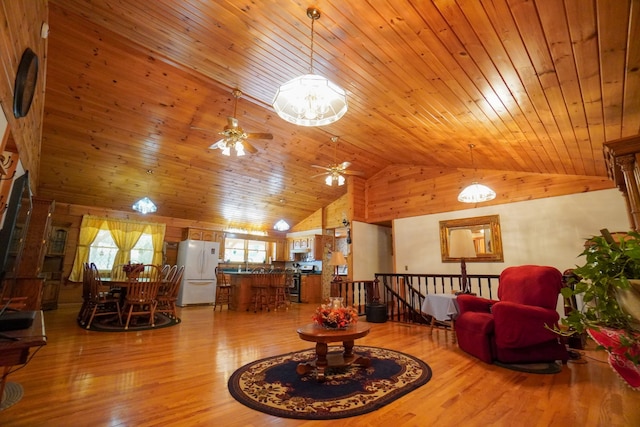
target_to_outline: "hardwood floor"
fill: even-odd
[[[314,305],[298,304],[288,311],[263,313],[223,311],[213,312],[212,307],[196,307],[181,309],[182,324],[175,327],[142,332],[114,333],[89,332],[75,325],[78,306],[66,306],[45,313],[48,343],[25,368],[10,375],[9,381],[20,383],[24,389],[24,399],[0,414],[0,426],[187,426],[191,425],[218,426],[320,426],[320,422],[276,418],[250,409],[236,402],[227,391],[228,377],[240,366],[260,358],[312,347],[297,337],[294,328],[310,321]],[[417,390],[374,412],[345,420],[349,426],[514,426],[640,426],[640,393],[633,391],[618,379],[606,363],[604,352],[586,351],[582,361],[565,365],[559,375],[542,375],[519,373],[483,363],[461,351],[450,339],[450,332],[436,329],[431,336],[428,327],[387,322],[373,325],[372,332],[355,344],[392,348],[422,358],[433,370],[432,380]]]

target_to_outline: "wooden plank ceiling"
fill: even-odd
[[[340,121],[318,128],[298,127],[278,118],[271,104],[279,85],[310,70],[311,21],[306,14],[307,4],[292,0],[228,1],[170,0],[50,0],[46,93],[38,195],[61,202],[129,211],[132,202],[147,194],[159,205],[159,215],[247,228],[269,228],[281,217],[293,225],[345,193],[346,187],[327,187],[311,166],[347,161],[368,180],[401,166],[459,173],[472,171],[469,144],[475,144],[473,166],[489,176],[540,174],[575,176],[583,180],[575,191],[583,191],[585,177],[606,178],[602,142],[640,134],[640,39],[638,31],[640,0],[497,0],[365,1],[321,0],[315,3],[323,15],[314,25],[313,70],[348,90],[349,111]],[[236,117],[247,132],[272,132],[274,140],[251,140],[259,152],[243,157],[227,157],[209,148],[234,111],[233,87],[242,90]],[[331,136],[340,136],[336,159]],[[500,194],[509,191],[497,182],[494,189]],[[454,188],[449,197],[454,199],[460,188]]]

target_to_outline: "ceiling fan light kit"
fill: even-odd
[[[489,201],[495,199],[496,195],[495,191],[488,187],[484,185],[480,184],[477,181],[473,181],[472,184],[463,189],[458,196],[458,201],[465,203],[477,203]],[[471,155],[471,163],[474,170],[473,148],[476,146],[473,144],[469,144]]]
[[[345,181],[345,180],[344,176],[343,176],[337,172],[333,172],[333,173],[329,175],[325,178],[325,182],[327,186],[332,186],[333,182],[337,182],[338,186],[340,186],[344,185]]]
[[[307,16],[312,20],[311,29],[311,49],[309,73],[293,79],[279,87],[272,104],[277,114],[286,121],[301,126],[322,126],[335,122],[345,115],[348,109],[346,93],[343,89],[326,78],[313,73],[313,22],[321,17],[319,9],[311,7],[307,9]]]
[[[227,117],[227,124],[222,132],[217,133],[224,137],[210,146],[209,149],[220,149],[225,156],[230,156],[233,149],[237,156],[244,156],[247,150],[250,153],[256,153],[258,150],[246,141],[248,139],[273,139],[273,135],[269,133],[247,133],[239,126],[237,116],[236,118],[238,100],[243,93],[238,89],[234,89],[232,93],[235,98],[233,116]],[[191,128],[208,131],[208,129],[196,127]]]
[[[312,167],[325,170],[325,172],[312,176],[313,178],[326,175],[325,184],[329,186],[332,186],[334,182],[340,186],[344,185],[345,181],[344,175],[355,175],[362,176],[363,172],[345,170],[350,166],[350,162],[343,162],[339,164],[337,162],[337,146],[339,137],[335,136],[330,139],[334,144],[334,164],[328,167],[316,165],[312,165]]]

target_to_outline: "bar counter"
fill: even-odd
[[[229,310],[240,311],[247,311],[249,308],[251,300],[251,286],[252,280],[250,271],[244,272],[225,272],[229,277],[229,282],[232,288],[231,293],[231,303],[229,306]]]

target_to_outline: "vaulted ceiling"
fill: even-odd
[[[366,1],[320,0],[315,3],[323,15],[314,25],[313,70],[347,90],[349,110],[340,121],[315,129],[293,125],[279,118],[270,105],[279,85],[310,70],[311,21],[305,13],[310,4],[292,0],[229,1],[50,0],[45,109],[38,194],[61,202],[129,211],[134,201],[148,194],[159,206],[158,215],[249,228],[269,228],[281,217],[293,225],[345,193],[345,187],[327,187],[312,166],[347,161],[368,180],[405,166],[463,173],[471,169],[469,144],[474,144],[474,168],[506,176],[524,173],[606,178],[602,143],[640,133],[640,2],[633,0],[494,0]],[[233,88],[242,90],[236,116],[245,131],[273,133],[273,140],[251,140],[258,152],[242,157],[227,157],[209,148],[234,112]],[[337,160],[330,137],[339,136]],[[498,194],[507,190],[492,182]]]

